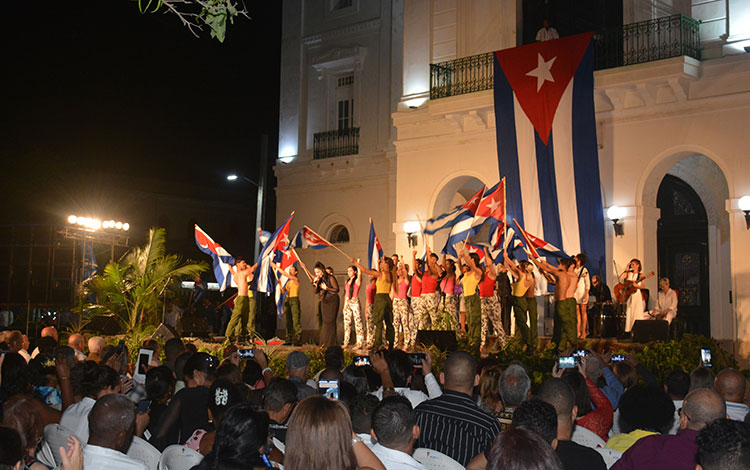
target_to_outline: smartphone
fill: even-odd
[[[372,366],[369,356],[358,356],[356,357],[355,357],[353,362],[356,367]]]
[[[572,353],[572,356],[577,357],[585,357],[591,354],[590,353],[588,350],[577,350]]]
[[[125,344],[124,340],[121,340],[119,341],[114,353],[115,355],[118,354],[123,353],[125,350]]]
[[[139,402],[136,408],[136,414],[140,414],[144,413],[150,409],[151,404],[151,400],[144,399]]]
[[[625,355],[621,354],[616,354],[618,355],[612,355],[610,361],[612,363],[620,362],[624,362],[625,360]]]
[[[705,349],[705,348],[700,350],[700,357],[702,366],[707,367],[712,367],[712,359],[711,350],[709,349]]]
[[[576,356],[565,356],[563,357],[559,357],[557,365],[559,369],[571,369],[577,367],[576,360]]]
[[[241,349],[237,351],[239,356],[241,360],[253,359],[254,357],[254,351],[251,349]]]
[[[409,357],[412,363],[413,367],[418,368],[422,368],[422,360],[426,359],[426,354],[424,353],[410,353]]]
[[[147,370],[153,356],[153,350],[149,349],[145,349],[141,348],[139,351],[137,360],[136,365],[133,376],[133,380],[141,384],[145,384]]]
[[[324,396],[332,400],[339,400],[339,380],[319,380],[319,389],[322,391]]]

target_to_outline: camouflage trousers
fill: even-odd
[[[422,297],[411,297],[410,322],[411,327],[408,348],[413,348],[416,342],[416,337],[419,329],[422,328],[422,320],[424,312]]]
[[[496,294],[489,297],[480,297],[481,309],[481,342],[480,347],[485,347],[489,329],[490,322],[498,339],[498,345],[503,349],[506,342],[506,335],[503,327],[501,317],[501,306]]]
[[[404,349],[410,341],[411,337],[412,324],[408,299],[393,298],[393,324],[395,331],[395,345],[403,344]]]
[[[438,322],[439,314],[438,309],[439,305],[440,295],[437,291],[433,293],[423,294],[420,297],[422,305],[422,312],[420,324],[420,329],[425,329],[428,325],[432,326]]]
[[[350,341],[352,321],[353,321],[356,335],[356,345],[361,346],[365,344],[365,333],[362,322],[359,298],[350,298],[345,300],[343,310],[343,318],[344,334],[343,347],[347,347]]]
[[[458,329],[460,324],[459,320],[459,316],[458,307],[459,300],[458,296],[448,293],[443,297],[441,307],[439,311],[445,310],[448,314],[450,318],[452,328]]]

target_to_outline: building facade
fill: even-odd
[[[339,247],[354,256],[366,256],[368,217],[372,217],[386,253],[410,254],[403,223],[435,216],[470,197],[482,184],[491,185],[499,180],[491,71],[491,52],[520,44],[525,6],[531,2],[476,0],[425,0],[350,2],[295,0],[284,3],[279,161],[275,169],[277,177],[278,220],[296,209],[296,228],[304,223],[328,236],[337,224],[347,227],[350,240]],[[603,206],[618,206],[624,235],[615,237],[612,223],[606,219],[607,265],[600,267],[610,282],[632,257],[642,260],[645,270],[657,272],[646,284],[655,294],[658,276],[668,275],[680,292],[684,329],[731,342],[745,356],[750,350],[750,263],[742,254],[750,239],[738,198],[750,194],[750,169],[742,137],[750,106],[750,44],[750,4],[737,0],[706,2],[691,1],[625,0],[622,6],[623,27],[616,29],[615,53],[603,54],[609,32],[596,37],[600,64],[595,74],[595,103]],[[340,156],[316,152],[316,132],[340,128],[341,117],[339,79],[351,69],[355,71],[354,116],[362,144],[359,151]],[[318,257],[341,274],[348,262],[331,249],[315,253],[299,253],[307,261]],[[427,243],[441,247],[445,236],[439,233]],[[335,14],[342,3],[350,14]],[[314,320],[307,318],[304,327],[314,329]]]

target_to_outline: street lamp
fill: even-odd
[[[607,217],[612,221],[614,230],[615,236],[622,237],[624,234],[624,228],[622,222],[619,220],[624,216],[625,210],[618,206],[614,205],[607,209]]]
[[[740,210],[744,213],[746,224],[746,228],[750,231],[750,196],[746,195],[741,197],[738,201],[738,206]]]

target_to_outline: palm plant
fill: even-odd
[[[136,247],[127,252],[120,260],[108,264],[102,273],[92,277],[84,284],[84,296],[95,295],[95,301],[84,303],[83,310],[95,315],[105,315],[115,317],[128,334],[141,327],[156,323],[161,297],[168,293],[168,287],[175,282],[185,279],[193,279],[208,268],[207,263],[186,261],[179,255],[165,253],[165,228],[152,228],[149,232],[148,241],[144,246]]]

